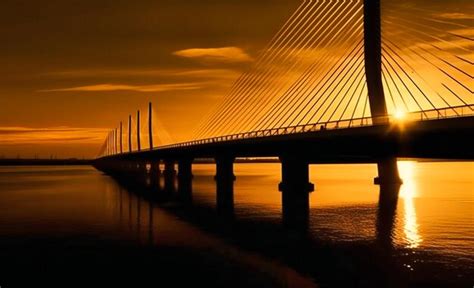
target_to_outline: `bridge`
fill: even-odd
[[[241,75],[219,105],[208,115],[190,140],[166,145],[155,145],[161,131],[154,132],[153,106],[149,102],[147,119],[141,122],[140,109],[135,118],[129,116],[127,128],[121,125],[110,132],[94,164],[96,168],[122,180],[147,177],[156,182],[160,175],[164,175],[165,187],[172,187],[177,176],[178,192],[184,195],[192,193],[192,165],[202,159],[212,159],[216,166],[216,205],[224,210],[233,206],[234,161],[241,157],[272,157],[280,159],[282,180],[278,187],[282,194],[283,216],[291,222],[305,222],[309,213],[309,193],[315,189],[309,181],[308,165],[319,163],[372,163],[378,166],[378,174],[373,183],[380,185],[380,203],[393,203],[398,196],[398,188],[404,180],[399,177],[396,158],[474,159],[474,112],[472,47],[474,39],[462,32],[473,28],[464,22],[435,15],[405,1],[394,2],[374,0],[304,0],[263,51],[250,70]]]

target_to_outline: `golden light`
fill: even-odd
[[[419,246],[423,241],[423,240],[419,232],[419,225],[417,219],[415,203],[416,193],[415,177],[416,171],[416,162],[408,161],[399,161],[398,166],[400,173],[401,178],[405,181],[401,188],[400,195],[403,200],[404,206],[404,226],[403,228],[405,236],[406,246],[408,248],[415,248]]]
[[[398,111],[395,111],[394,115],[394,119],[398,121],[402,121],[406,118],[406,114],[405,112],[401,110],[396,110]]]

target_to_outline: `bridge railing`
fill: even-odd
[[[191,146],[237,140],[283,135],[311,132],[330,130],[351,128],[368,126],[372,126],[374,122],[379,122],[373,120],[380,120],[380,124],[385,122],[394,123],[400,123],[408,121],[421,121],[470,116],[474,115],[474,104],[421,111],[416,111],[401,115],[392,115],[374,118],[370,117],[366,117],[351,119],[324,122],[311,124],[291,126],[289,127],[268,129],[246,132],[191,141],[163,146],[159,149],[168,148],[187,147]]]

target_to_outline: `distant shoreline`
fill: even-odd
[[[76,158],[68,159],[23,159],[0,159],[0,166],[55,166],[78,165],[91,165],[93,160],[85,159],[74,159]]]
[[[78,159],[74,158],[66,159],[19,159],[0,159],[0,166],[57,166],[80,165],[92,165],[94,160],[90,159]],[[399,160],[405,161],[428,162],[473,162],[473,159],[427,159],[405,158],[399,158]],[[257,164],[270,163],[280,163],[279,159],[275,158],[268,158],[260,159],[252,158],[248,159],[242,158],[237,158],[234,163],[253,163]],[[215,163],[213,159],[197,159],[193,162],[196,164],[210,164]],[[333,163],[314,163],[317,164],[342,164],[344,163],[335,162]],[[359,163],[364,165],[364,162]]]
[[[23,158],[25,159],[18,158],[13,159],[0,159],[0,166],[50,166],[83,165],[92,165],[94,160],[92,159],[77,159],[73,158],[69,159],[31,159]],[[265,158],[267,159],[245,159],[239,158],[235,160],[235,163],[279,163],[279,160],[277,158],[273,159]],[[193,162],[196,164],[210,164],[215,163],[213,159],[197,159]]]

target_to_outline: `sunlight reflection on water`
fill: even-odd
[[[404,224],[403,229],[405,236],[406,248],[416,248],[420,245],[423,240],[419,232],[419,225],[417,221],[416,207],[415,206],[414,200],[417,196],[416,183],[415,179],[416,177],[416,163],[412,161],[398,161],[399,172],[401,177],[403,180],[403,184],[401,188],[399,197],[403,199],[404,216]]]

